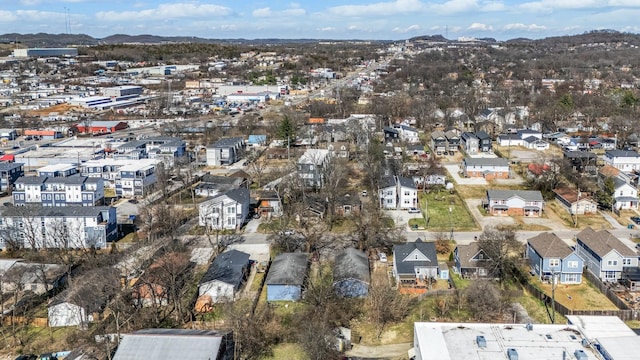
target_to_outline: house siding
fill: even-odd
[[[210,296],[213,302],[216,303],[231,301],[233,301],[235,297],[234,286],[220,281],[215,280],[199,285],[199,296],[207,295]]]
[[[281,285],[276,284],[272,285],[267,285],[267,301],[298,301],[301,296],[301,287],[292,285]]]
[[[356,298],[361,297],[365,297],[368,295],[368,291],[369,285],[361,280],[353,279],[344,279],[346,280],[339,281],[334,284],[334,287],[337,294],[343,297]]]

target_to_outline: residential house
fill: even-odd
[[[536,273],[539,278],[544,281],[552,281],[554,276],[560,284],[578,284],[582,282],[583,259],[570,247],[554,233],[544,232],[527,240],[526,251],[527,256],[532,271]]]
[[[146,329],[127,334],[123,334],[113,358],[115,360],[149,359],[160,360],[171,360],[175,359],[188,360],[232,360],[234,356],[234,344],[231,333],[220,332],[213,330],[171,329]]]
[[[243,225],[249,213],[250,199],[250,191],[244,187],[238,189],[234,189],[206,200],[198,205],[199,213],[199,225],[216,230],[237,230]]]
[[[305,253],[281,253],[275,257],[269,269],[265,282],[267,290],[267,301],[298,301],[301,297],[304,286],[306,281],[309,264],[309,255]]]
[[[234,300],[242,285],[245,281],[250,270],[250,255],[238,250],[233,249],[224,252],[218,255],[211,264],[199,284],[199,296],[209,296],[212,303],[228,302]]]
[[[400,124],[393,127],[397,130],[398,130],[400,139],[405,142],[411,144],[418,143],[420,142],[419,138],[419,134],[418,130],[412,127],[406,125]]]
[[[484,178],[487,180],[502,179],[506,179],[510,178],[509,160],[502,158],[464,158],[461,165],[461,174],[465,177],[479,177]]]
[[[331,156],[333,157],[340,158],[344,158],[348,159],[350,155],[350,147],[349,143],[343,142],[336,142],[332,143],[327,144],[327,150],[329,150]]]
[[[10,247],[23,248],[61,248],[74,249],[105,248],[107,242],[114,241],[118,238],[116,219],[116,208],[104,206],[98,207],[31,207],[25,211],[23,207],[10,207],[0,208],[0,248]]]
[[[614,207],[619,210],[637,210],[640,199],[638,199],[638,191],[637,187],[632,185],[620,177],[614,177]]]
[[[100,178],[91,178],[76,175],[68,177],[56,177],[38,176],[22,177],[16,180],[15,185],[15,189],[12,193],[13,201],[15,206],[36,205],[56,207],[63,206],[96,206],[104,204],[104,181]]]
[[[527,171],[526,176],[531,179],[538,179],[545,176],[553,174],[552,173],[552,168],[551,166],[547,164],[535,163],[529,163],[527,166]]]
[[[426,159],[427,155],[424,146],[421,144],[411,144],[406,146],[406,154],[415,158],[422,159]]]
[[[132,292],[133,304],[137,306],[149,307],[154,306],[165,306],[173,301],[171,289],[172,286],[181,287],[184,283],[184,277],[188,272],[191,263],[185,253],[169,252],[163,255],[146,269],[141,276],[133,281]]]
[[[540,139],[534,136],[530,136],[523,139],[523,143],[522,146],[526,147],[524,148],[540,151],[548,150],[550,146],[548,142],[544,140],[540,140]]]
[[[392,143],[399,142],[400,140],[400,130],[392,127],[383,127],[384,138],[384,142],[387,143],[391,142]]]
[[[406,209],[418,206],[418,197],[417,188],[412,178],[402,177],[397,177],[398,195],[398,204],[401,209]]]
[[[104,181],[104,187],[116,189],[116,195],[121,196],[136,196],[145,196],[157,182],[156,167],[157,160],[147,159],[141,159],[137,160],[127,159],[122,159],[118,160],[110,158],[103,158],[105,159],[91,160],[87,161],[80,164],[80,175],[93,178],[102,178]]]
[[[462,150],[467,154],[477,154],[480,150],[478,137],[472,132],[463,132],[460,137],[460,145]]]
[[[435,154],[440,155],[448,151],[448,141],[443,131],[433,131],[431,134],[430,148]]]
[[[489,214],[496,216],[520,216],[541,217],[545,203],[540,191],[534,190],[487,190],[487,196],[485,206]]]
[[[36,170],[37,176],[49,177],[53,178],[56,177],[69,177],[74,175],[78,173],[78,169],[77,165],[71,164],[67,164],[61,163],[63,164],[53,164],[41,167]]]
[[[562,206],[572,215],[578,215],[593,214],[597,213],[597,208],[598,204],[596,200],[592,198],[589,194],[573,188],[565,187],[554,189],[555,197]]]
[[[487,255],[484,250],[481,249],[478,242],[472,242],[466,245],[457,245],[454,252],[455,271],[463,278],[468,279],[485,278],[490,276],[490,259]]]
[[[12,189],[15,182],[20,177],[24,176],[24,172],[23,163],[5,162],[0,164],[0,191],[6,192]]]
[[[398,192],[396,180],[396,176],[383,176],[380,181],[379,185],[378,196],[380,203],[381,208],[386,209],[396,209],[398,205]]]
[[[344,217],[354,215],[360,214],[362,204],[358,195],[348,193],[341,196],[337,196],[334,200],[334,211],[335,215]]]
[[[110,298],[115,295],[120,286],[117,271],[112,267],[102,267],[83,274],[83,276],[75,279],[73,285],[62,292],[52,299],[48,304],[48,322],[50,327],[59,327],[78,326],[85,329],[89,323],[100,321],[102,318],[103,311]]]
[[[363,251],[353,248],[347,248],[336,255],[333,270],[333,285],[337,294],[341,296],[350,298],[367,296],[371,280],[369,262],[367,255]]]
[[[451,155],[452,153],[456,153],[459,149],[461,140],[459,135],[456,131],[450,130],[444,133],[445,136],[447,141],[447,152]]]
[[[322,188],[324,184],[324,173],[330,161],[331,157],[329,150],[319,149],[309,149],[298,159],[297,166],[298,174],[306,186],[312,188]]]
[[[278,217],[282,216],[283,212],[282,203],[281,199],[279,195],[276,191],[266,190],[256,190],[251,192],[251,205],[254,210],[255,214],[257,214],[261,217],[268,220],[274,217]]]
[[[479,151],[482,152],[492,152],[492,139],[490,135],[484,131],[480,130],[480,131],[475,132],[475,135],[478,140],[479,144]]]
[[[605,152],[604,159],[605,164],[610,165],[624,172],[640,171],[640,155],[636,151],[626,150],[611,150]]]
[[[523,146],[524,142],[522,138],[516,134],[499,134],[496,140],[498,145],[501,146],[505,147],[516,146]]]
[[[231,190],[248,187],[248,182],[242,177],[223,176],[219,176],[208,174],[204,174],[201,178],[200,182],[195,186],[195,194],[199,196],[213,197]]]
[[[597,157],[594,153],[586,151],[563,151],[563,158],[570,162],[574,170],[579,172],[583,172],[595,174],[597,171]]]
[[[519,129],[521,130],[517,130],[516,134],[522,139],[524,140],[530,137],[534,137],[538,140],[542,140],[543,136],[544,135],[540,132],[535,130],[529,129]]]
[[[136,159],[147,158],[162,161],[165,165],[170,167],[174,165],[175,159],[187,155],[186,143],[183,139],[176,137],[160,136],[149,137],[138,140],[129,141],[117,147],[117,153],[113,154],[113,158],[126,159]]]
[[[430,279],[437,279],[438,271],[438,264],[435,243],[431,242],[424,242],[419,237],[416,241],[400,245],[395,245],[393,249],[393,274],[397,284],[426,285]]]
[[[39,295],[58,292],[64,284],[66,279],[65,267],[58,264],[23,262],[22,260],[10,259],[3,259],[0,268],[0,293],[5,294],[13,293],[24,294],[29,293]]]
[[[608,282],[615,282],[621,279],[623,271],[627,268],[638,268],[638,255],[636,251],[628,247],[608,231],[604,230],[596,231],[588,227],[576,235],[576,252],[584,261],[586,269],[603,281]]]
[[[230,138],[223,138],[206,147],[207,166],[214,166],[231,165],[241,160],[244,156],[246,149],[246,143],[243,137],[232,137]]]

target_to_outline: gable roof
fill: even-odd
[[[563,240],[553,233],[545,232],[531,238],[527,241],[530,247],[534,249],[542,258],[558,258],[563,259],[570,255],[573,251]]]
[[[588,200],[592,202],[595,202],[588,193],[584,192],[580,192],[576,189],[565,187],[559,188],[552,190],[557,196],[571,204],[575,203],[579,200]]]
[[[307,272],[308,258],[308,254],[304,253],[283,253],[276,256],[271,265],[265,283],[268,285],[292,285],[301,286],[304,282]]]
[[[200,285],[215,280],[220,281],[238,288],[243,280],[244,272],[244,268],[248,265],[250,255],[241,251],[233,249],[224,252],[218,255],[211,264],[200,282]]]
[[[129,334],[124,334],[122,339],[114,356],[114,360],[154,359],[163,360],[175,359],[192,360],[199,360],[206,359],[215,360],[221,358],[220,355],[224,358],[224,354],[219,354],[225,335],[216,331],[210,330],[175,329],[145,329]]]
[[[509,166],[509,160],[504,158],[470,158],[468,157],[463,160],[465,166]]]
[[[435,242],[423,242],[419,237],[415,242],[399,245],[395,245],[393,249],[394,251],[394,261],[398,274],[413,274],[416,266],[438,267],[438,264],[435,246]],[[402,261],[415,250],[416,250],[425,255],[428,260],[422,261]]]
[[[395,187],[396,185],[396,180],[394,176],[383,176],[380,181],[380,183],[379,185],[381,189],[392,187]]]
[[[456,245],[460,266],[462,268],[472,268],[479,267],[482,263],[473,262],[471,261],[474,256],[478,254],[481,250],[478,242],[472,242],[466,245]]]
[[[225,196],[240,204],[249,203],[250,201],[250,190],[245,188],[240,188],[236,189],[233,189],[222,194],[217,195],[209,200],[214,203],[216,202],[215,200]]]
[[[215,143],[208,146],[206,147],[209,148],[224,148],[233,147],[243,143],[244,142],[244,138],[240,137],[231,137],[227,138],[224,138],[220,139],[216,142]]]
[[[529,163],[527,166],[528,171],[535,175],[542,175],[542,174],[551,170],[551,168],[548,164],[536,163]]]
[[[336,282],[348,279],[356,279],[366,283],[370,283],[370,277],[369,260],[364,252],[354,248],[347,248],[335,256],[335,262],[333,270],[333,274],[334,282]]]
[[[610,150],[605,152],[605,156],[612,158],[617,157],[630,157],[635,158],[640,157],[640,153],[639,155],[636,151],[628,150]]]
[[[541,192],[537,190],[487,190],[487,195],[489,199],[509,199],[513,197],[519,197],[526,201],[543,201],[543,198]]]
[[[606,165],[602,167],[601,167],[599,171],[600,173],[601,174],[606,177],[616,177],[620,174],[620,170],[610,165]]]
[[[398,177],[398,181],[401,187],[405,187],[413,189],[416,189],[416,187],[415,183],[412,178],[402,177]]]
[[[608,231],[606,230],[595,231],[590,227],[588,227],[576,235],[576,239],[584,244],[588,247],[595,253],[601,257],[607,254],[612,250],[616,250],[620,254],[625,257],[633,257],[638,255],[635,251],[628,247]]]

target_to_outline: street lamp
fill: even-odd
[[[449,207],[449,211],[450,229],[450,240],[453,240],[453,230],[452,213],[452,207]]]

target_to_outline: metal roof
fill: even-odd
[[[224,354],[219,354],[225,335],[214,331],[206,330],[172,329],[148,329],[129,334],[124,334],[113,359],[116,360],[137,360],[141,359],[170,360],[178,359],[185,360],[212,360],[224,358]]]

